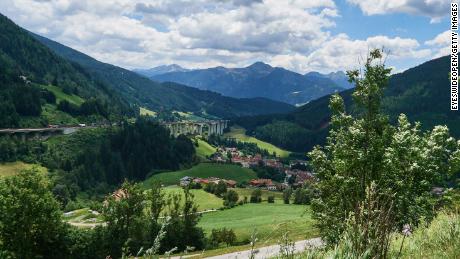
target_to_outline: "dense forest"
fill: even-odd
[[[450,110],[449,87],[449,57],[442,57],[425,63],[401,73],[390,76],[389,85],[385,90],[382,102],[382,108],[389,116],[391,122],[395,123],[400,113],[405,113],[411,121],[421,121],[424,130],[432,129],[434,125],[443,124],[448,126],[453,136],[460,137],[460,125],[458,121],[460,115]],[[246,117],[235,119],[236,123],[246,128],[247,133],[292,151],[309,151],[314,145],[324,143],[328,130],[331,113],[328,107],[331,95],[313,101],[297,109],[291,113],[283,115]],[[358,114],[362,112],[353,102],[352,94],[354,90],[350,89],[340,93],[348,110],[353,114]]]
[[[4,137],[0,138],[0,147],[3,151],[0,155],[1,162],[21,160],[28,162],[39,162],[51,170],[51,177],[54,183],[55,194],[65,206],[70,200],[74,200],[79,192],[86,192],[91,196],[104,194],[111,191],[125,179],[134,180],[144,180],[149,173],[156,170],[176,170],[182,167],[189,166],[195,162],[195,148],[191,140],[182,135],[175,138],[170,136],[169,131],[156,123],[140,117],[135,123],[124,123],[119,127],[115,127],[81,130],[74,134],[55,137],[44,142],[40,141],[22,141],[14,138]]]

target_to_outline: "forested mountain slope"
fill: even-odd
[[[450,110],[449,55],[432,60],[399,74],[392,75],[383,100],[384,111],[389,115],[393,123],[399,114],[405,113],[411,121],[418,121],[422,122],[423,129],[430,129],[436,125],[447,125],[454,137],[460,137],[460,113]],[[307,104],[286,115],[270,116],[261,116],[237,119],[237,123],[247,128],[248,132],[261,139],[291,150],[300,151],[310,150],[314,145],[322,143],[327,135],[330,112],[328,107],[330,94]],[[339,93],[343,97],[348,111],[356,113],[356,108],[351,106],[353,89]]]
[[[153,110],[164,109],[170,109],[195,112],[201,112],[221,117],[252,115],[274,113],[281,113],[293,110],[293,107],[287,104],[266,99],[239,99],[222,96],[221,94],[205,91],[179,84],[163,83],[163,84],[155,82],[134,72],[112,65],[101,62],[89,56],[53,41],[35,34],[31,34],[37,39],[61,56],[78,64],[86,70],[90,75],[107,84],[114,90],[120,93],[130,102]]]
[[[28,32],[16,25],[6,17],[0,14],[0,127],[17,127],[23,122],[22,118],[27,116],[34,117],[40,116],[43,102],[52,100],[52,94],[43,87],[52,85],[64,93],[77,96],[87,101],[91,99],[91,103],[108,109],[104,115],[113,114],[131,114],[132,112],[128,105],[121,97],[110,91],[104,83],[92,79],[81,67],[66,60],[56,54],[31,36]],[[90,103],[86,103],[87,108]]]

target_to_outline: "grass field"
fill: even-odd
[[[140,107],[139,110],[139,114],[141,115],[152,116],[152,117],[156,116],[157,113],[146,108],[142,107]]]
[[[203,140],[197,138],[198,146],[196,149],[196,154],[201,158],[205,158],[215,153],[216,152],[216,148],[210,145],[210,144]]]
[[[39,165],[33,164],[29,164],[19,161],[15,161],[17,162],[0,163],[0,177],[3,177],[15,175],[21,172],[21,171],[31,169],[35,167],[36,168],[41,172],[45,172],[48,170],[47,169]]]
[[[190,191],[194,195],[195,201],[198,206],[198,210],[201,211],[216,209],[223,207],[223,200],[217,197],[213,194],[208,193],[201,189],[194,189]],[[165,188],[164,189],[165,193],[167,194],[180,193],[183,198],[183,191],[181,187],[175,186],[170,186]]]
[[[237,126],[232,126],[230,132],[224,134],[225,137],[231,137],[243,142],[248,142],[257,144],[259,148],[269,150],[267,151],[271,153],[276,152],[277,156],[283,157],[287,157],[289,156],[291,152],[280,148],[273,145],[267,142],[262,141],[256,138],[246,135],[245,132],[246,132],[244,128]]]
[[[238,182],[244,181],[248,181],[257,177],[253,170],[236,165],[230,164],[204,163],[201,163],[189,169],[177,171],[160,173],[152,176],[144,182],[144,186],[149,187],[154,180],[158,180],[164,185],[177,185],[182,177],[186,176],[206,178],[211,177],[217,177],[230,180],[234,180]]]
[[[236,208],[203,214],[198,226],[203,228],[208,235],[212,229],[227,227],[234,230],[238,241],[248,240],[255,228],[258,234],[257,237],[260,243],[265,245],[276,243],[286,231],[292,240],[300,240],[310,238],[316,236],[318,232],[314,225],[314,221],[311,216],[311,212],[309,207],[300,205],[273,204],[267,203],[253,204],[249,203],[244,205],[235,207]]]
[[[63,92],[62,89],[56,86],[50,85],[42,85],[42,87],[52,92],[53,92],[56,97],[57,104],[59,101],[66,100],[70,103],[77,105],[81,105],[84,101],[85,100],[74,94],[70,95]]]

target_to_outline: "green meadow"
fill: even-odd
[[[246,135],[246,131],[244,128],[237,126],[232,126],[230,132],[229,132],[223,135],[226,137],[234,138],[240,141],[245,142],[256,143],[259,148],[264,149],[271,153],[276,152],[277,156],[284,157],[288,157],[291,153],[291,152],[280,148],[273,145],[267,142],[257,139],[257,138]]]
[[[185,176],[205,178],[212,177],[217,177],[230,180],[234,180],[238,182],[244,181],[248,181],[252,179],[256,178],[256,173],[252,170],[248,168],[242,168],[242,166],[231,164],[205,163],[201,163],[191,168],[183,170],[168,172],[159,173],[152,176],[144,181],[144,186],[147,187],[151,186],[152,182],[156,180],[160,181],[163,185],[175,185],[179,184],[180,179]]]

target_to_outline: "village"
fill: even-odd
[[[228,188],[233,188],[237,187],[242,188],[255,188],[273,191],[282,191],[289,187],[295,189],[302,186],[307,183],[311,183],[314,181],[314,177],[313,173],[306,169],[306,161],[298,160],[293,160],[286,164],[280,158],[274,157],[265,157],[260,154],[247,154],[235,147],[218,147],[215,153],[209,158],[213,163],[235,164],[245,168],[257,169],[260,168],[269,168],[274,171],[283,175],[282,181],[277,181],[271,177],[250,179],[247,183],[246,181],[238,182],[233,180],[215,177],[204,178],[187,176],[182,177],[178,184],[183,187],[193,185],[200,185],[200,188],[212,183],[217,184],[220,182],[224,182]]]

